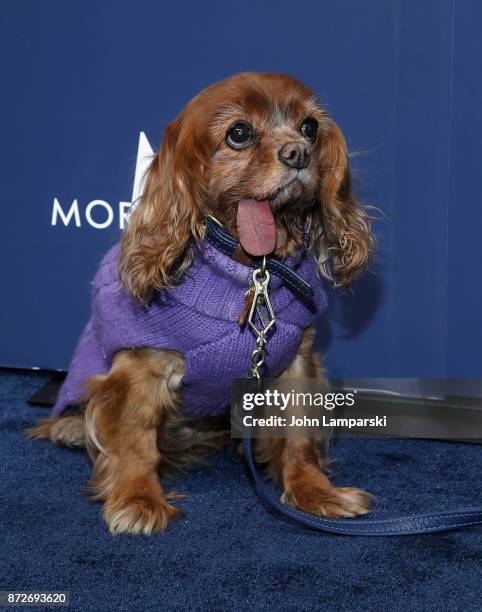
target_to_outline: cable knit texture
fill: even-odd
[[[255,336],[247,326],[241,330],[237,320],[244,305],[245,293],[250,284],[251,268],[234,261],[205,241],[196,251],[193,262],[180,284],[170,290],[156,293],[147,307],[133,299],[120,284],[118,276],[119,244],[112,248],[104,258],[93,282],[92,314],[82,334],[72,360],[67,378],[63,385],[53,411],[54,416],[60,415],[66,406],[78,403],[83,393],[85,381],[91,376],[108,372],[115,354],[120,349],[146,347],[175,350],[184,354],[186,365],[182,395],[184,410],[192,416],[212,416],[220,413],[229,406],[231,381],[245,376],[255,344]],[[295,356],[303,331],[326,306],[326,298],[313,256],[301,253],[285,262],[314,287],[315,294],[312,299],[303,298],[285,285],[281,279],[272,274],[270,284],[270,296],[277,321],[269,337],[266,375],[275,377],[285,369]]]

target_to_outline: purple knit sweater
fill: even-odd
[[[112,248],[104,258],[93,282],[92,314],[82,334],[72,360],[68,376],[62,387],[52,413],[57,417],[66,406],[78,403],[83,393],[85,381],[91,376],[108,372],[115,354],[120,349],[146,347],[176,350],[184,354],[185,362],[182,397],[185,413],[196,417],[216,415],[225,410],[230,404],[230,386],[233,379],[245,377],[255,343],[255,337],[249,328],[240,329],[238,319],[250,281],[251,269],[235,261],[217,250],[206,241],[196,252],[193,262],[181,283],[173,289],[156,294],[148,306],[144,306],[133,299],[119,283],[117,267],[119,244]],[[303,298],[291,290],[277,276],[271,275],[270,295],[277,322],[267,344],[267,375],[274,378],[285,369],[295,356],[303,331],[326,306],[326,297],[317,274],[317,267],[313,256],[299,256],[286,262],[314,288],[315,294],[312,299]]]

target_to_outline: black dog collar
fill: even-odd
[[[242,250],[239,241],[230,233],[228,229],[212,217],[206,217],[206,230],[205,237],[216,249],[244,264],[253,267],[259,267],[262,262],[262,257],[256,257],[250,258]],[[306,297],[313,297],[314,293],[312,286],[280,260],[269,256],[266,259],[266,269],[280,278],[287,284],[299,292]],[[242,251],[242,257],[234,256],[241,253]]]

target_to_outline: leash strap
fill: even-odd
[[[282,514],[319,531],[356,536],[388,536],[411,535],[456,530],[482,524],[482,507],[469,508],[451,511],[443,511],[396,518],[378,519],[333,519],[316,516],[284,504],[275,490],[259,473],[253,458],[251,438],[243,438],[244,453],[258,492],[262,498]],[[212,217],[206,217],[206,238],[215,248],[246,265],[266,270],[278,276],[289,285],[307,297],[312,297],[314,293],[313,288],[302,278],[282,262],[273,258],[250,258],[242,250],[239,243],[228,230]],[[261,341],[253,353],[250,374],[259,377],[258,369],[264,362],[264,333],[266,329],[253,328],[256,334],[261,337]],[[252,321],[257,302],[253,302],[249,315]],[[266,284],[270,281],[268,275]]]
[[[215,248],[232,258],[236,251],[240,249],[239,241],[231,235],[227,228],[221,225],[211,217],[206,217],[206,232],[205,237]],[[287,284],[306,297],[311,298],[314,294],[313,287],[300,276],[281,261],[271,257],[266,257],[266,269],[270,272],[281,278]],[[260,267],[262,263],[262,258],[248,258],[245,254],[244,263],[253,267]]]
[[[388,536],[411,535],[456,530],[482,524],[482,507],[469,508],[450,511],[443,511],[424,514],[418,514],[398,518],[376,519],[333,519],[316,516],[294,508],[283,503],[274,488],[259,474],[253,458],[251,438],[243,438],[243,445],[244,453],[258,492],[262,498],[281,513],[316,530],[344,535],[361,536]]]

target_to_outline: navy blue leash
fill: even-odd
[[[316,530],[344,535],[361,536],[386,536],[411,535],[456,530],[482,524],[482,507],[468,508],[451,511],[442,511],[396,518],[376,519],[333,519],[316,516],[294,508],[283,503],[279,498],[279,493],[259,474],[253,458],[251,438],[243,438],[243,445],[244,453],[258,492],[262,498],[281,513]]]
[[[279,493],[259,474],[254,461],[250,438],[243,438],[243,446],[245,456],[259,495],[282,514],[317,530],[343,535],[364,536],[383,536],[410,535],[455,530],[482,524],[482,507],[470,508],[451,511],[442,511],[396,518],[378,519],[333,519],[316,516],[294,508],[283,503],[279,498]],[[206,239],[216,248],[231,258],[240,244],[224,226],[209,216],[206,220]],[[269,256],[266,261],[266,268],[279,277],[306,297],[313,297],[313,287],[282,262]],[[255,266],[260,263],[261,258],[252,258],[250,265]]]

